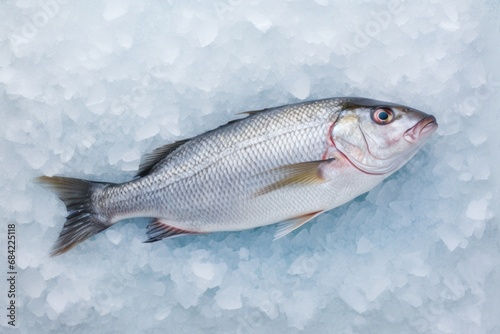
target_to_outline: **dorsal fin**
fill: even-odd
[[[180,146],[191,139],[185,139],[169,144],[157,148],[150,153],[143,155],[140,164],[139,169],[135,177],[142,177],[150,173],[153,167],[164,158],[167,156]]]
[[[152,171],[153,167],[161,161],[179,147],[195,137],[193,137],[162,146],[154,150],[150,153],[143,155],[140,163],[138,172],[135,176],[136,178],[141,177],[147,175]],[[206,134],[218,130],[224,127],[238,122],[248,117],[244,117],[233,120],[214,129],[208,131],[203,134]],[[269,110],[273,108],[267,108],[265,109],[249,111],[238,113],[238,115],[242,115],[251,116]]]
[[[252,115],[267,111],[273,108],[264,108],[266,109],[254,110],[246,111],[238,113],[236,114],[241,115]]]

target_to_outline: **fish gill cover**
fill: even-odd
[[[15,301],[16,326],[21,333],[45,332],[258,333],[280,332],[339,333],[498,333],[500,298],[499,170],[500,8],[495,1],[296,1],[100,1],[71,2],[59,0],[37,1],[4,1],[0,5],[1,158],[0,196],[2,224],[0,243],[4,261],[0,286],[3,330],[9,329],[10,299]],[[147,221],[140,219],[114,226],[56,259],[48,255],[64,221],[64,205],[30,180],[39,175],[61,175],[119,183],[133,178],[138,169],[141,155],[161,145],[192,137],[236,118],[237,112],[335,96],[362,96],[405,104],[437,116],[440,128],[412,161],[368,194],[319,217],[302,228],[273,243],[274,226],[247,231],[194,236],[144,244]],[[8,236],[16,234],[15,282],[9,281]],[[14,286],[15,297],[7,297]]]

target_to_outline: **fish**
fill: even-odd
[[[108,183],[58,176],[39,176],[36,181],[54,192],[65,205],[68,213],[65,223],[51,252],[51,256],[63,254],[85,240],[125,219],[142,217],[151,219],[147,229],[147,243],[184,235],[197,235],[223,231],[240,231],[277,223],[275,239],[280,238],[309,222],[319,215],[346,203],[373,188],[408,162],[438,128],[435,116],[400,104],[357,97],[341,97],[316,100],[246,112],[244,116],[200,135],[165,145],[142,157],[136,177],[125,183]]]

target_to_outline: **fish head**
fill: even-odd
[[[425,142],[436,130],[438,126],[435,117],[415,109],[392,103],[360,98],[347,98],[341,101],[341,111],[331,130],[331,138],[334,146],[339,151],[358,169],[365,173],[379,175],[390,174],[397,170],[412,158]]]

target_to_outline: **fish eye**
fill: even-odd
[[[373,121],[374,121],[378,124],[383,125],[388,124],[392,122],[394,118],[394,113],[391,109],[387,108],[378,108],[373,111],[372,110],[371,117]]]

